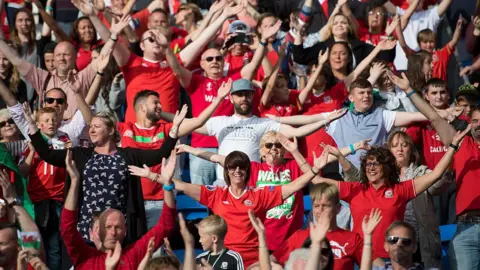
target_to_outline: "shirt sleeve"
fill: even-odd
[[[59,130],[66,133],[72,141],[73,146],[77,146],[78,144],[78,139],[82,133],[82,132],[86,125],[85,121],[82,114],[80,110],[77,110],[72,119],[60,126]]]
[[[278,122],[270,119],[261,119],[264,121],[265,127],[265,131],[262,133],[265,133],[269,131],[277,131],[277,133],[280,129],[281,123]]]
[[[38,68],[32,64],[22,59],[20,63],[17,67],[18,71],[23,75],[26,81],[32,85],[32,86],[36,91],[38,95],[41,95],[41,91],[43,90],[43,85],[48,75],[48,72],[39,68]]]
[[[414,125],[409,126],[405,131],[412,139],[415,144],[420,144],[421,142],[421,129],[419,125],[418,124],[414,124]]]
[[[223,117],[219,116],[221,117],[214,117],[209,119],[206,123],[207,132],[209,136],[216,136],[217,134],[221,129],[222,128],[224,128],[224,124],[222,120],[225,118]]]
[[[438,14],[438,5],[435,6],[435,7],[427,11],[428,13],[427,19],[432,27],[434,28],[430,30],[432,30],[435,31],[441,19],[441,18]]]
[[[390,132],[393,127],[395,122],[396,112],[387,110],[383,110],[383,122],[384,126],[388,133],[389,132]]]
[[[11,107],[6,106],[11,117],[14,121],[16,125],[24,137],[25,139],[29,140],[29,125],[23,113],[23,109],[21,104],[17,102],[17,104]]]
[[[406,180],[408,181],[401,182],[397,184],[396,183],[396,188],[398,191],[399,196],[406,201],[408,201],[415,198],[416,196],[415,188],[414,184],[414,180]]]
[[[353,198],[362,188],[362,184],[358,182],[347,182],[339,181],[338,184],[339,193],[340,197],[340,200],[342,200],[349,203]]]
[[[214,186],[208,185],[203,186],[202,184],[201,189],[200,198],[199,202],[209,208],[213,210],[215,205],[217,201],[218,196],[217,194],[221,192],[223,188]]]
[[[255,188],[253,192],[255,194],[256,200],[263,209],[267,210],[279,205],[283,203],[282,190],[282,186],[270,186],[266,187],[263,187]]]

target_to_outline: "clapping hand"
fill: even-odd
[[[223,99],[230,93],[232,85],[232,80],[230,77],[227,82],[224,81],[219,88],[217,94],[217,96]]]
[[[372,235],[374,230],[381,220],[382,219],[381,212],[379,209],[372,209],[369,216],[364,216],[362,223],[362,228],[364,235]]]
[[[177,150],[173,149],[167,162],[165,158],[162,159],[161,174],[161,178],[164,185],[168,185],[171,184],[176,165],[176,151]]]
[[[84,16],[90,16],[95,14],[95,11],[93,7],[88,0],[71,0],[72,4],[79,10],[81,11]]]
[[[142,260],[138,266],[137,270],[144,270],[146,266],[148,261],[152,258],[153,252],[154,254],[155,237],[151,237],[149,240],[146,253]]]
[[[293,142],[289,140],[286,136],[281,133],[279,133],[278,132],[277,137],[279,141],[286,150],[291,153],[297,151],[298,149],[298,145],[296,137],[293,137]]]
[[[390,71],[389,70],[387,74],[392,83],[393,83],[399,88],[405,92],[408,93],[406,92],[412,91],[409,89],[411,89],[409,80],[405,74],[406,73],[403,73],[401,74],[402,78],[399,77],[393,74],[394,73]]]
[[[70,176],[72,182],[77,181],[79,181],[80,177],[80,175],[76,166],[75,162],[72,158],[72,151],[71,149],[67,149],[66,157],[65,161],[66,167],[66,169]]]
[[[115,247],[113,251],[112,250],[108,250],[107,253],[105,260],[105,266],[106,270],[115,270],[120,260],[120,258],[122,254],[122,249],[121,245],[118,240],[115,245]]]
[[[319,244],[325,239],[327,233],[330,228],[331,218],[330,212],[328,211],[322,211],[318,220],[317,225],[318,226],[314,226],[313,223],[310,223],[310,238],[312,242],[312,243]]]

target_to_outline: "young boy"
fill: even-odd
[[[465,84],[465,85],[460,86],[455,96],[456,96],[455,101],[455,106],[459,107],[463,107],[464,109],[462,117],[463,117],[463,120],[468,120],[469,122],[469,118],[468,115],[470,114],[471,108],[472,107],[480,101],[480,94],[474,85],[469,84]]]
[[[460,38],[463,24],[463,19],[459,18],[456,25],[456,28],[451,40],[442,48],[436,51],[436,35],[434,31],[428,28],[420,31],[417,36],[417,41],[419,45],[420,50],[424,50],[432,54],[432,64],[433,62],[432,78],[438,78],[447,81],[447,69],[448,61],[450,57],[453,53],[458,42]],[[402,48],[407,56],[408,57],[414,53],[415,51],[400,41]]]
[[[224,246],[224,239],[227,232],[227,225],[224,219],[217,215],[211,215],[202,220],[198,225],[198,230],[200,237],[199,241],[206,252],[202,253],[196,257],[196,263],[201,266],[201,259],[203,258],[212,266],[213,270],[243,270],[244,268],[242,257],[239,253],[228,249]]]

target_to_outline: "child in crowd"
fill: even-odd
[[[211,265],[214,270],[243,270],[243,261],[240,254],[225,247],[224,243],[224,239],[227,232],[227,224],[223,218],[217,215],[211,215],[202,220],[198,225],[198,229],[200,237],[200,242],[205,252],[197,256],[196,261],[197,265],[201,265],[201,260],[204,259]]]

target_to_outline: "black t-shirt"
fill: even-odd
[[[226,249],[217,255],[210,255],[210,251],[204,252],[197,256],[196,261],[197,265],[201,265],[201,259],[204,258],[212,266],[214,270],[243,270],[244,268],[243,261],[240,254],[236,252],[231,250]]]

